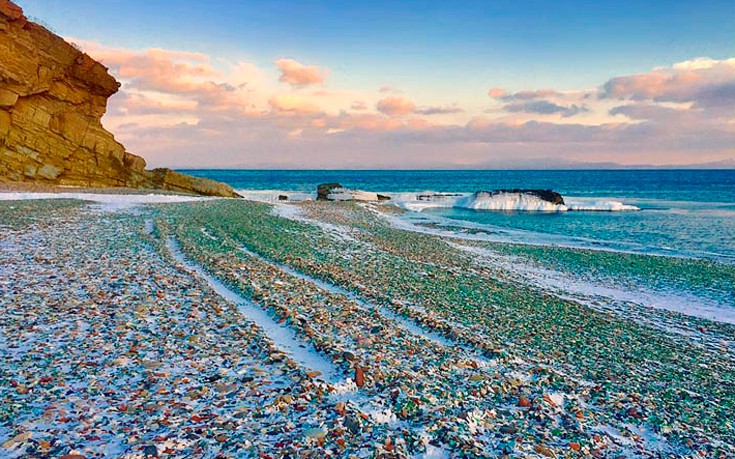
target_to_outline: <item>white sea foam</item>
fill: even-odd
[[[407,210],[418,212],[432,208],[463,208],[476,210],[545,212],[584,211],[635,211],[641,208],[615,200],[595,198],[565,198],[566,205],[557,205],[529,194],[519,193],[502,193],[490,196],[476,196],[470,193],[444,193],[431,191],[417,192],[372,192],[340,188],[333,190],[329,197],[335,201],[377,201],[379,194],[392,198],[388,203]],[[289,203],[315,199],[315,193],[283,190],[236,190],[238,194],[249,200],[268,203],[280,203],[279,196],[286,196]]]
[[[566,200],[568,209],[568,210],[577,211],[608,211],[612,212],[629,211],[637,211],[641,210],[639,207],[632,205],[625,204],[619,201],[591,199],[587,198],[570,198]]]
[[[508,192],[495,194],[481,193],[471,195],[460,199],[456,202],[455,207],[477,210],[510,211],[553,212],[568,211],[567,205],[556,204],[527,193],[516,193]]]
[[[507,211],[546,212],[584,211],[636,211],[641,209],[615,200],[580,198],[565,198],[566,204],[555,204],[530,194],[524,193],[500,193],[492,195],[488,194],[449,194],[429,192],[421,193],[383,193],[391,197],[390,203],[404,209],[417,212],[432,208],[461,208],[475,210]]]

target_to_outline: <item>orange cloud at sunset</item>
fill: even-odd
[[[315,104],[304,99],[298,95],[290,94],[278,94],[273,96],[269,100],[269,105],[278,112],[286,113],[305,114],[316,113],[320,112],[319,107]]]
[[[387,115],[394,116],[400,116],[412,113],[416,110],[416,106],[415,102],[407,97],[400,95],[392,95],[379,100],[376,106],[378,111]]]
[[[500,98],[506,95],[507,93],[506,91],[500,88],[491,88],[488,92],[488,96],[492,98]]]
[[[275,61],[274,63],[281,73],[279,81],[295,86],[320,84],[324,82],[326,78],[326,72],[315,66],[306,66],[292,59],[286,59],[282,58]]]

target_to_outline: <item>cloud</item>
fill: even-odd
[[[173,91],[182,92],[195,92],[199,91],[212,80],[221,77],[220,73],[212,67],[207,56],[202,54],[158,49],[150,49],[138,52],[121,49],[109,48],[95,48],[87,50],[96,58],[102,61],[116,75],[120,78],[128,81],[129,86],[136,89],[169,92]]]
[[[367,110],[368,106],[367,105],[364,101],[354,101],[350,107],[353,110],[360,111]]]
[[[547,115],[552,114],[561,114],[562,117],[570,117],[585,112],[589,111],[586,107],[575,104],[564,106],[560,105],[544,100],[532,100],[532,101],[512,103],[504,106],[503,110],[514,113],[521,112]]]
[[[281,58],[273,62],[281,73],[279,81],[295,86],[301,86],[319,84],[324,83],[326,78],[327,72],[315,66],[306,66],[292,59]]]
[[[293,94],[278,94],[273,96],[269,100],[269,104],[275,111],[283,113],[304,114],[310,114],[319,113],[321,110],[316,104],[312,103],[297,95]]]
[[[419,115],[425,115],[427,116],[436,115],[455,114],[464,112],[464,110],[456,106],[428,106],[424,107],[421,107],[415,110],[414,112]]]
[[[491,88],[488,92],[489,97],[505,101],[520,101],[554,97],[563,96],[563,93],[561,93],[552,89],[530,90],[526,90],[513,93],[509,93],[501,88]]]
[[[675,118],[681,118],[681,115],[689,111],[688,110],[671,108],[649,103],[633,103],[614,107],[609,110],[609,114],[613,116],[621,115],[633,120],[655,120],[658,122],[667,121],[671,121]]]
[[[144,94],[123,92],[116,100],[116,104],[112,107],[114,114],[126,116],[133,115],[160,115],[170,113],[174,111],[179,112],[195,112],[198,106],[196,101],[183,99],[162,97],[155,95],[148,95]]]
[[[507,95],[507,91],[504,90],[500,88],[491,88],[488,92],[488,96],[492,98],[497,98],[495,99],[501,98]]]
[[[382,93],[400,93],[403,92],[394,87],[388,85],[384,85],[379,88],[379,92]]]
[[[416,109],[416,105],[414,101],[407,97],[400,95],[392,95],[379,100],[376,106],[377,110],[380,112],[390,116],[400,116],[413,113]]]
[[[699,58],[675,64],[669,68],[657,68],[649,72],[632,75],[613,77],[602,86],[600,93],[600,98],[641,101],[649,100],[659,102],[674,102],[681,103],[690,102],[699,107],[735,106],[735,58],[723,60],[718,60],[707,58]]]
[[[564,119],[590,111],[588,107],[580,102],[586,98],[588,94],[582,94],[578,91],[568,93],[564,93],[551,89],[526,90],[510,93],[498,88],[491,88],[488,94],[492,97],[507,103],[501,108],[505,111],[511,113],[520,113],[542,115],[549,115],[560,114]]]
[[[522,100],[529,100],[559,96],[562,96],[562,93],[551,89],[543,89],[539,90],[526,90],[517,92],[503,96],[502,99],[507,101]]]

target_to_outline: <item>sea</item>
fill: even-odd
[[[420,218],[484,228],[490,231],[500,231],[514,242],[545,243],[709,259],[735,264],[735,170],[409,170],[219,170],[187,170],[182,172],[223,182],[247,193],[262,190],[313,195],[318,184],[335,181],[349,188],[402,195],[413,192],[462,193],[500,189],[549,189],[561,193],[566,200],[599,201],[617,201],[642,209],[634,212],[555,212],[491,211],[460,208],[429,208],[422,211]]]

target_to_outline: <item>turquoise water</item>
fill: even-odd
[[[428,209],[425,214],[477,223],[495,228],[521,230],[537,233],[564,236],[569,239],[553,239],[548,242],[557,244],[574,243],[584,246],[701,258],[709,258],[735,262],[735,204],[720,203],[645,201],[625,198],[624,202],[638,206],[643,210],[639,212],[615,212],[517,213],[477,211],[462,209]]]
[[[338,182],[348,187],[373,191],[396,192],[413,191],[470,192],[503,188],[531,188],[552,189],[567,197],[612,199],[641,207],[641,212],[629,212],[505,213],[459,209],[432,209],[424,211],[425,215],[459,222],[470,222],[493,229],[518,230],[519,238],[528,232],[538,240],[548,236],[551,243],[567,238],[606,248],[651,252],[735,262],[735,170],[594,170],[572,171],[554,170],[464,171],[383,171],[303,170],[270,171],[266,170],[190,170],[186,173],[226,182],[238,190],[280,190],[313,192],[319,183]]]
[[[614,196],[624,198],[643,198],[673,201],[720,202],[735,203],[735,170],[577,170],[573,171],[559,170],[466,170],[454,171],[434,170],[412,171],[373,170],[185,170],[189,174],[210,178],[227,183],[237,189],[259,190],[268,189],[299,191],[314,191],[318,184],[326,182],[339,182],[346,186],[367,190],[392,192],[407,191],[421,191],[472,192],[480,190],[503,188],[530,188],[553,189],[565,195],[576,196]]]

